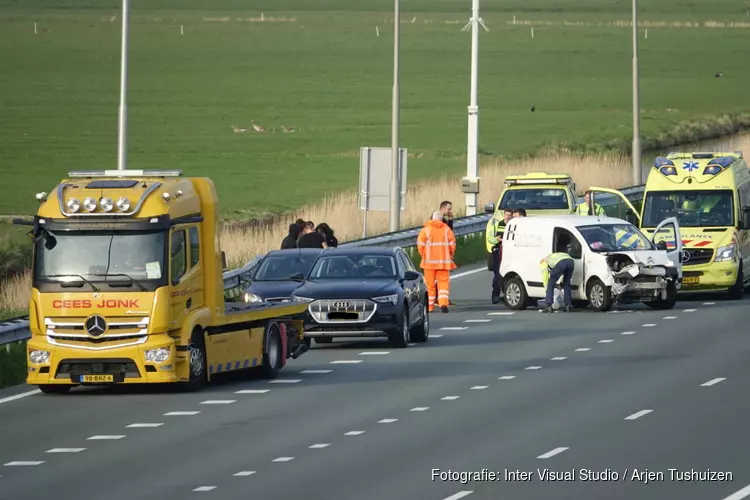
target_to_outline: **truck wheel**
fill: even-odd
[[[608,311],[612,308],[613,300],[610,287],[608,287],[598,278],[593,278],[589,283],[587,291],[587,295],[590,304],[595,311],[602,312]]]
[[[191,336],[191,340],[187,352],[189,367],[189,381],[183,385],[188,392],[193,392],[201,390],[208,383],[207,372],[207,361],[205,345],[205,341],[202,329],[196,327]]]
[[[427,297],[424,298],[425,302],[422,306],[422,320],[420,324],[415,328],[411,335],[411,339],[416,342],[420,343],[427,342],[429,335],[429,314],[427,306]]]
[[[261,377],[267,379],[273,379],[277,377],[280,369],[281,369],[282,353],[282,348],[279,330],[277,325],[274,324],[269,327],[268,334],[268,349],[263,355],[263,361],[260,370]]]
[[[39,390],[44,394],[53,395],[67,394],[71,389],[72,385],[45,384],[44,384],[38,386]]]
[[[737,278],[736,282],[728,291],[728,298],[731,300],[738,300],[742,299],[744,291],[744,285],[743,281],[744,279],[743,275],[742,264],[740,264]]]
[[[667,286],[667,299],[660,299],[656,301],[646,302],[646,305],[651,308],[657,310],[666,310],[674,308],[676,304],[677,298],[677,290],[675,282],[669,282]]]
[[[388,334],[389,340],[393,347],[400,348],[407,348],[410,338],[409,319],[408,310],[405,306],[401,318],[401,325],[399,325]]]
[[[518,276],[515,276],[510,279],[505,281],[504,286],[504,302],[507,307],[514,310],[525,310],[529,302],[529,298],[526,292],[524,284]]]

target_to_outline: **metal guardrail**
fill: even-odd
[[[406,248],[416,246],[416,240],[422,226],[343,243],[338,246],[343,247],[378,246]],[[229,299],[238,298],[243,292],[245,285],[249,283],[251,274],[263,257],[262,255],[256,257],[243,267],[225,272],[223,278],[225,297]],[[29,329],[28,316],[0,322],[0,346],[29,339],[31,334]],[[458,218],[454,219],[454,234],[458,237],[470,235],[484,231],[491,215],[486,213],[477,215]],[[630,201],[638,201],[642,199],[645,186],[640,185],[619,189]],[[605,207],[619,203],[615,198],[601,200],[595,198],[595,202]]]

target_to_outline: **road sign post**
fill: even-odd
[[[359,207],[363,212],[363,238],[367,237],[367,219],[369,211],[391,212],[392,203],[391,182],[392,148],[383,147],[361,147],[360,152],[360,176]],[[404,211],[406,207],[407,173],[407,148],[399,148],[400,212]]]

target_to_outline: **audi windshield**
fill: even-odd
[[[729,227],[735,225],[733,191],[725,190],[684,190],[682,191],[651,191],[646,194],[642,227],[655,227],[665,219],[671,217],[677,218],[680,227]]]
[[[317,260],[310,273],[309,279],[314,280],[341,279],[395,279],[397,275],[396,263],[393,257],[385,255],[333,255],[321,257]]]

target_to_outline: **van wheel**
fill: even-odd
[[[190,344],[187,351],[189,377],[189,381],[183,384],[183,388],[190,392],[200,391],[207,383],[207,362],[204,337],[203,332],[200,328],[195,328],[191,336]]]
[[[609,311],[612,307],[614,301],[613,300],[610,287],[607,287],[599,278],[593,278],[589,283],[587,290],[587,295],[590,304],[595,311],[602,312]]]
[[[667,299],[660,299],[656,301],[646,302],[646,305],[651,308],[657,310],[666,310],[674,308],[677,300],[677,290],[675,282],[668,282],[667,289]]]
[[[742,267],[742,263],[740,265],[736,282],[728,291],[728,298],[731,300],[738,300],[742,299],[744,291],[744,286],[743,281],[744,279]]]
[[[514,310],[525,310],[529,302],[529,298],[525,289],[525,287],[522,281],[519,277],[515,276],[510,279],[505,281],[504,288],[504,302],[507,307]]]
[[[268,328],[268,350],[263,355],[262,364],[260,368],[260,376],[265,379],[273,379],[277,377],[280,369],[281,369],[282,355],[282,345],[278,326],[275,323]]]

